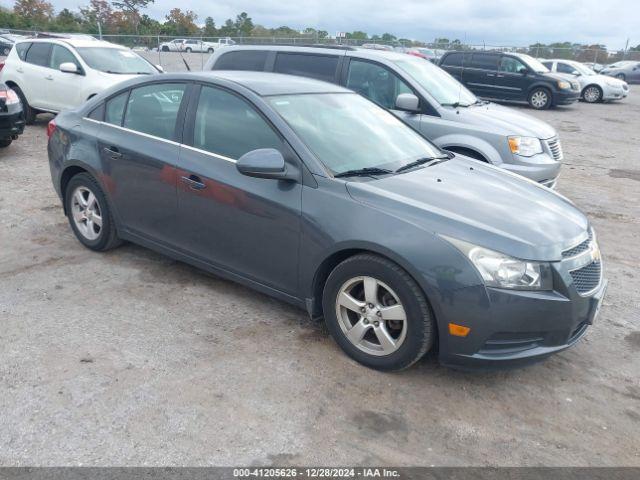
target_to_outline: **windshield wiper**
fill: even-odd
[[[450,156],[441,156],[437,157],[423,157],[402,166],[397,169],[394,173],[399,173],[405,171],[414,167],[426,164],[425,166],[432,166],[442,162],[450,159]]]
[[[149,72],[121,72],[109,70],[106,70],[103,72],[111,74],[124,75],[137,75],[135,74],[142,75],[142,74],[147,75],[151,73]]]
[[[366,176],[380,174],[386,174],[395,173],[392,171],[387,169],[376,167],[364,167],[366,168],[348,170],[334,175],[335,178],[354,176]]]

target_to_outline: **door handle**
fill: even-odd
[[[51,75],[49,75],[44,78],[48,80],[53,80],[53,76]]]
[[[506,76],[503,74],[498,74],[497,77],[499,78],[503,78]]]
[[[491,77],[497,76],[495,74],[491,73],[487,73],[486,76]]]
[[[188,185],[191,189],[196,190],[202,190],[206,188],[206,184],[202,182],[202,181],[198,176],[194,175],[189,175],[191,176],[182,176],[181,178],[182,182]]]
[[[121,159],[123,156],[123,154],[119,152],[118,148],[113,146],[109,147],[104,147],[103,151],[109,155],[112,159]]]

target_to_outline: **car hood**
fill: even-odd
[[[455,120],[459,122],[470,124],[486,130],[498,130],[505,136],[513,135],[532,136],[541,139],[548,139],[557,135],[555,129],[545,122],[512,108],[503,106],[493,103],[488,103],[465,107],[461,107],[457,109]]]
[[[427,231],[463,240],[522,259],[546,261],[561,261],[561,252],[581,242],[587,237],[588,219],[569,200],[547,188],[511,173],[458,155],[454,160],[367,182],[349,182],[346,188],[353,199],[405,220]]]
[[[128,80],[140,77],[142,75],[136,74],[111,74],[101,71],[97,73],[99,73],[100,77],[104,79],[105,82],[109,82],[107,86],[111,86]]]

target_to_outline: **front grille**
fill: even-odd
[[[601,262],[597,260],[585,266],[570,272],[576,290],[581,294],[586,294],[596,289],[599,285],[601,280],[602,268]]]
[[[578,255],[588,250],[589,250],[591,242],[593,239],[593,234],[591,228],[588,232],[588,238],[581,243],[576,246],[562,252],[562,258],[570,258]]]
[[[558,137],[554,137],[546,140],[545,141],[549,151],[554,159],[555,160],[560,162],[563,158],[563,154],[561,145]]]

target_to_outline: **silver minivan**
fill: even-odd
[[[391,111],[441,148],[486,162],[524,176],[549,187],[554,188],[559,173],[563,153],[557,133],[550,125],[515,109],[480,100],[449,74],[429,61],[407,54],[350,47],[236,46],[218,50],[212,55],[205,66],[204,70],[243,70],[276,72],[310,77],[338,84],[357,92]]]

